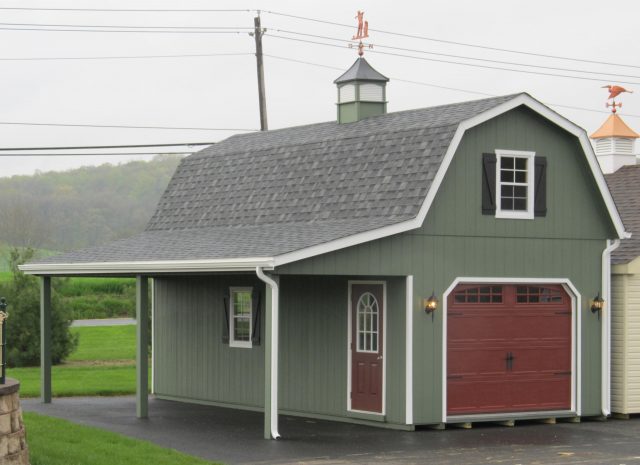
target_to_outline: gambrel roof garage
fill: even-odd
[[[589,311],[589,301],[597,292],[608,298],[608,254],[626,234],[584,131],[524,93],[515,95],[387,114],[385,100],[363,101],[360,86],[386,84],[356,77],[338,83],[340,123],[334,122],[235,136],[182,160],[145,232],[133,238],[24,265],[23,271],[45,277],[60,275],[138,275],[141,291],[139,330],[144,341],[144,285],[153,277],[153,393],[167,399],[265,410],[265,437],[278,437],[277,412],[412,430],[416,425],[504,419],[599,415],[608,413],[608,316],[599,319]],[[146,415],[145,373],[140,373],[139,414]]]

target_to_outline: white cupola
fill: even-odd
[[[635,139],[640,138],[640,135],[634,131],[623,121],[621,117],[614,112],[609,117],[599,129],[590,136],[593,140],[595,145],[595,152],[603,173],[608,174],[613,173],[623,166],[636,164],[636,156],[634,148]]]

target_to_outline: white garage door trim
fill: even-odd
[[[445,291],[442,299],[443,303],[442,372],[442,423],[448,422],[447,410],[447,304],[449,294],[460,284],[470,283],[533,284],[562,284],[571,299],[572,305],[572,352],[571,356],[572,362],[571,393],[571,411],[566,413],[581,416],[581,367],[582,363],[581,356],[581,312],[577,310],[581,308],[581,295],[569,278],[535,278],[513,277],[457,277]],[[473,415],[468,417],[485,418],[489,419],[503,417],[526,417],[532,413],[514,414],[507,414]],[[535,412],[535,416],[544,416],[545,412]],[[453,417],[459,421],[461,417]]]

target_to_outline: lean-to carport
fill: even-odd
[[[95,266],[91,264],[73,265],[23,265],[21,269],[27,273],[40,276],[41,282],[40,315],[41,339],[41,402],[52,403],[51,349],[52,345],[51,331],[52,297],[52,277],[85,277],[89,276],[112,277],[135,277],[136,281],[136,417],[141,418],[148,418],[148,413],[149,333],[149,281],[155,276],[167,275],[168,271],[162,263],[121,264],[109,264],[108,273],[103,269],[105,264]],[[171,275],[187,276],[191,274],[208,274],[224,272],[253,272],[265,285],[265,299],[264,404],[264,439],[275,439],[279,438],[278,427],[278,301],[278,277],[264,274],[263,267],[271,268],[268,262],[256,260],[242,260],[231,263],[214,263],[206,262],[171,264],[182,268],[182,273],[176,273],[175,269],[171,270]]]

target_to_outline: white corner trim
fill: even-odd
[[[151,288],[151,394],[155,394],[155,359],[156,361],[155,352],[155,281],[152,277],[150,280]]]
[[[409,425],[413,425],[413,336],[413,274],[406,276],[406,309],[405,348],[405,424]]]
[[[621,240],[617,239],[613,241],[607,240],[605,249],[603,250],[601,271],[602,275],[601,294],[606,304],[601,321],[601,339],[602,343],[601,354],[602,373],[601,378],[601,397],[602,413],[606,418],[611,412],[611,397],[610,393],[611,373],[610,357],[611,355],[611,304],[610,300],[611,294],[611,263],[610,261],[611,253],[618,248]]]
[[[277,439],[281,436],[278,431],[278,358],[278,350],[279,336],[278,332],[279,322],[279,290],[278,283],[266,275],[261,267],[257,266],[255,270],[257,277],[271,287],[272,291],[271,300],[271,348],[270,365],[271,369],[270,398],[270,430],[272,439]]]
[[[353,235],[296,251],[274,257],[274,266],[279,266],[385,237],[421,227],[437,193],[465,132],[470,129],[519,106],[524,106],[544,117],[578,138],[617,233],[619,238],[629,238],[630,234],[625,229],[612,197],[609,191],[595,154],[585,131],[578,126],[527,94],[522,93],[512,99],[460,123],[445,154],[418,214],[414,219]]]
[[[489,283],[512,284],[524,283],[539,284],[562,284],[571,299],[572,305],[572,366],[571,389],[571,403],[572,411],[577,415],[581,415],[581,370],[582,366],[581,341],[581,295],[570,279],[566,278],[506,277],[456,277],[443,294],[443,305],[442,372],[442,409],[441,416],[443,424],[447,422],[447,320],[448,295],[460,284],[467,283]]]
[[[253,258],[241,258],[198,260],[175,260],[153,261],[73,263],[43,264],[30,264],[20,265],[19,269],[26,274],[41,275],[57,275],[136,274],[190,272],[237,271],[253,271],[258,266],[265,269],[273,269],[273,258],[267,257],[257,257]]]

